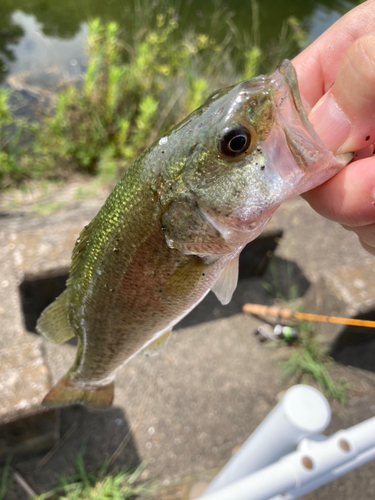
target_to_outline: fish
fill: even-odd
[[[53,387],[43,400],[43,406],[52,407],[81,403],[93,408],[109,408],[113,402],[115,371],[139,352],[154,354],[165,344],[174,325],[187,314],[212,290],[223,305],[229,302],[237,284],[239,255],[244,246],[259,235],[275,211],[284,200],[309,190],[326,181],[350,162],[352,154],[335,155],[325,147],[309,121],[300,96],[296,74],[291,61],[283,60],[271,75],[261,75],[213,93],[204,104],[146,149],[124,174],[96,216],[81,232],[73,250],[67,288],[40,316],[37,326],[39,332],[53,342],[62,343],[77,335],[78,347],[75,362],[64,377]]]

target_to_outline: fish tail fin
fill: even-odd
[[[70,326],[67,305],[67,289],[62,294],[43,311],[37,323],[37,331],[50,341],[57,343],[61,343],[66,341],[75,336],[75,333]]]
[[[68,373],[55,385],[45,397],[42,403],[43,406],[51,408],[69,405],[78,403],[82,403],[94,409],[105,409],[111,407],[114,397],[114,381],[104,385],[98,385],[86,387],[79,384]]]

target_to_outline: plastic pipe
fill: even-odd
[[[294,500],[338,478],[368,462],[375,459],[375,417],[350,428],[335,434],[336,442],[347,443],[353,449],[355,456],[342,465],[332,469],[327,472],[320,475],[302,486],[287,492],[285,495],[278,495],[269,500]],[[302,442],[301,448],[305,447]]]
[[[247,476],[269,465],[288,453],[294,450],[301,439],[314,434],[319,433],[327,427],[330,421],[331,413],[329,405],[325,397],[318,391],[312,387],[305,385],[295,385],[286,392],[283,398],[270,413],[210,484],[204,494],[205,496]]]
[[[233,483],[213,492],[204,495],[204,500],[279,500],[283,499],[291,500],[317,488],[339,476],[344,474],[370,460],[375,457],[375,417],[344,431],[341,431],[321,441],[305,439],[300,445],[298,450],[288,455],[277,462]]]

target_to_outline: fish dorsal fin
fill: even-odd
[[[84,227],[76,241],[72,254],[70,269],[70,278],[74,273],[80,262],[85,250],[92,231],[93,225],[95,218],[88,224]]]
[[[151,357],[159,354],[163,350],[167,343],[171,333],[171,330],[168,330],[158,337],[144,348],[142,351],[142,354],[147,357]]]
[[[229,303],[236,288],[237,287],[238,279],[239,255],[233,258],[222,271],[217,280],[211,289],[215,294],[220,302],[224,305]]]
[[[70,326],[67,303],[67,291],[65,290],[59,297],[44,310],[37,323],[37,331],[50,341],[57,343],[61,343],[66,341],[75,336],[75,333]],[[80,262],[92,231],[94,218],[88,225],[83,228],[77,240],[72,253],[72,259],[70,269],[70,275],[67,284],[71,281]]]
[[[44,310],[37,323],[37,331],[50,341],[57,343],[62,343],[75,336],[75,334],[69,323],[67,304],[67,291],[65,290],[59,297]]]

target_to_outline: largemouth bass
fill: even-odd
[[[63,342],[76,335],[79,340],[77,356],[73,366],[44,399],[44,405],[53,406],[82,402],[94,407],[110,407],[114,394],[114,379],[116,370],[139,351],[162,344],[175,324],[181,319],[212,290],[223,304],[228,303],[237,284],[239,254],[245,245],[258,236],[282,201],[317,186],[331,177],[350,161],[351,155],[335,156],[326,149],[309,122],[303,107],[293,66],[289,61],[283,61],[272,75],[257,77],[214,93],[203,105],[146,150],[125,173],[93,221],[83,229],[74,248],[67,288],[42,314],[38,323],[38,331],[52,341]]]

